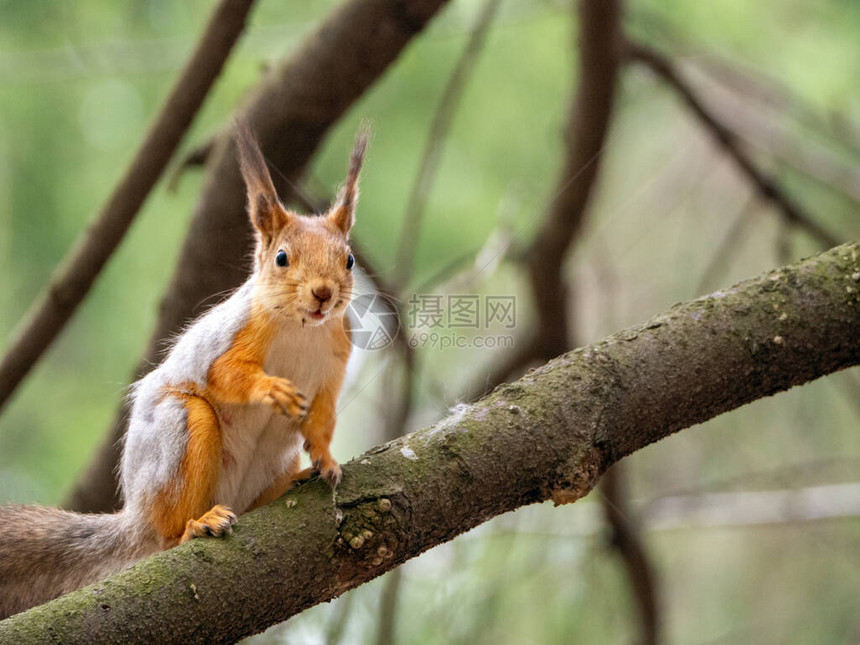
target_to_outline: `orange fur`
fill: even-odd
[[[215,505],[197,520],[188,520],[185,530],[179,542],[183,543],[191,539],[208,535],[215,536],[220,536],[226,533],[232,532],[232,525],[236,523],[237,519],[235,515],[229,507],[222,505]]]
[[[211,505],[213,493],[221,467],[222,445],[221,430],[216,413],[210,404],[201,396],[178,390],[166,394],[184,399],[187,416],[186,426],[188,433],[186,450],[179,468],[179,475],[173,485],[162,490],[153,502],[151,520],[163,542],[169,545],[175,544],[183,536],[188,520],[202,516]]]
[[[347,363],[352,350],[351,333],[348,327],[342,324],[340,324],[332,328],[331,340],[333,353],[341,360],[342,366],[342,372],[335,377],[338,382],[337,388],[339,389],[345,375]]]
[[[267,375],[263,368],[265,357],[276,331],[275,325],[269,317],[262,313],[255,312],[248,323],[238,333],[230,349],[214,361],[209,370],[206,390],[208,395],[220,404],[265,403],[281,413],[300,417],[305,411],[305,399],[290,380],[284,378]]]
[[[252,402],[262,402],[264,387],[268,377],[263,370],[263,365],[268,348],[275,334],[275,327],[263,315],[253,315],[248,323],[238,332],[231,347],[213,362],[209,370],[207,380],[207,392],[221,404],[242,404]]]

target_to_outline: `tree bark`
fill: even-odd
[[[252,127],[273,171],[273,178],[283,198],[290,193],[290,182],[296,182],[329,129],[379,77],[444,4],[447,0],[352,0],[338,7],[291,58],[272,69],[241,110],[240,117]],[[179,332],[187,322],[213,303],[212,297],[239,286],[248,274],[246,259],[251,246],[251,232],[245,212],[245,191],[236,163],[232,140],[222,136],[210,154],[206,182],[172,279],[160,307],[158,321],[135,377],[139,378],[159,363],[165,340]],[[120,507],[115,471],[128,413],[122,405],[113,425],[82,478],[72,490],[65,506],[69,509],[90,512],[106,512]]]
[[[603,472],[618,459],[668,435],[749,402],[860,362],[860,244],[852,243],[673,308],[647,322],[560,357],[512,384],[504,385],[474,405],[456,407],[444,421],[373,449],[344,466],[344,479],[334,495],[320,479],[304,484],[266,507],[242,516],[233,537],[197,540],[156,555],[111,578],[0,622],[0,641],[20,643],[57,642],[226,643],[258,631],[338,595],[495,516],[538,501],[573,502],[592,489]]]

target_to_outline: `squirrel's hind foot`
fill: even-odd
[[[222,505],[216,505],[197,520],[189,520],[180,542],[183,543],[190,539],[199,537],[208,536],[218,537],[232,532],[232,527],[237,521],[237,517],[229,507]]]
[[[292,479],[292,483],[297,484],[302,483],[318,475],[327,482],[331,488],[335,488],[342,480],[342,471],[340,466],[332,457],[324,464],[316,461],[314,466],[302,470],[295,474]]]

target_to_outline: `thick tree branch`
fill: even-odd
[[[431,123],[417,174],[413,182],[404,217],[404,222],[399,239],[393,275],[390,283],[396,290],[391,294],[399,306],[398,316],[400,320],[405,319],[405,295],[404,290],[411,280],[414,268],[414,256],[421,224],[427,201],[437,170],[442,141],[447,136],[463,92],[482,48],[487,33],[500,4],[500,0],[485,0],[480,10],[470,37],[443,91]],[[399,381],[400,391],[388,412],[385,435],[386,439],[393,439],[403,434],[413,403],[413,388],[417,359],[415,349],[407,341],[403,334],[398,334],[395,346],[400,349],[403,362],[403,374],[392,383],[395,387]]]
[[[68,644],[98,642],[229,643],[336,596],[497,515],[530,503],[551,499],[558,503],[573,502],[591,490],[603,472],[618,459],[673,433],[744,404],[860,362],[860,244],[852,243],[673,308],[648,322],[562,356],[473,405],[458,407],[442,422],[372,450],[344,466],[344,479],[334,496],[323,481],[313,480],[264,508],[242,516],[233,536],[221,539],[199,539],[157,555],[109,579],[0,622],[0,641],[24,644],[50,641]]]
[[[411,0],[400,2],[384,0],[351,0],[338,7],[288,60],[272,68],[241,111],[241,118],[252,127],[270,164],[278,170],[272,174],[283,197],[291,192],[286,182],[296,182],[330,127],[371,86],[440,9],[447,0]],[[159,361],[164,341],[182,329],[188,320],[201,313],[212,297],[238,286],[247,274],[246,258],[250,245],[250,230],[245,213],[245,192],[234,157],[232,140],[224,138],[218,142],[209,157],[207,179],[171,283],[161,303],[159,318],[137,374],[138,378]],[[119,453],[118,443],[125,430],[126,410],[120,409],[113,426],[88,469],[71,494],[66,507],[79,511],[109,511],[119,506],[114,472]]]
[[[159,179],[218,76],[243,28],[254,0],[222,0],[216,8],[194,52],[179,77],[130,165],[94,221],[80,237],[53,275],[47,288],[35,301],[16,332],[0,364],[0,409],[65,326],[89,291],[100,272],[123,238],[152,189]]]

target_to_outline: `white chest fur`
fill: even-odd
[[[325,325],[316,327],[303,326],[299,323],[292,323],[279,334],[271,344],[265,363],[264,368],[269,374],[286,378],[292,381],[311,403],[323,384],[332,378],[340,368],[340,364],[334,353],[331,325],[339,325],[339,321],[333,320]]]
[[[243,512],[256,498],[292,461],[302,448],[303,440],[299,432],[301,420],[283,416],[262,403],[239,406],[227,406],[221,410],[224,459],[214,502],[229,505],[238,512]],[[311,404],[324,384],[333,378],[341,367],[332,345],[332,332],[328,325],[337,325],[340,321],[332,321],[325,325],[313,328],[296,323],[284,327],[271,344],[264,365],[267,374],[290,379]]]

